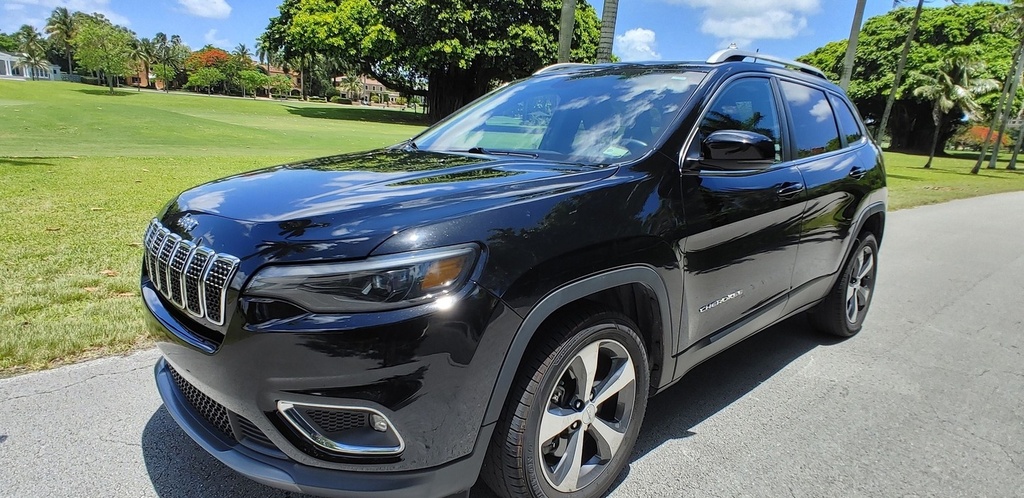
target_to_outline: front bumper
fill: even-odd
[[[284,490],[325,496],[370,497],[441,497],[459,493],[468,489],[475,483],[494,424],[483,427],[477,438],[476,451],[464,458],[436,467],[416,471],[371,473],[318,468],[300,464],[291,460],[271,457],[239,444],[230,444],[196,412],[183,397],[172,378],[166,359],[160,359],[155,368],[156,383],[166,409],[183,430],[204,449],[227,466],[255,481]]]

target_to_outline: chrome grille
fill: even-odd
[[[154,219],[143,237],[146,251],[145,265],[154,286],[167,300],[194,317],[202,318],[216,325],[224,325],[224,306],[228,284],[240,261],[233,256],[215,253],[209,249],[200,247],[172,233]]]

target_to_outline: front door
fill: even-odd
[[[806,202],[802,176],[799,170],[787,162],[788,148],[774,82],[770,78],[750,77],[728,82],[713,100],[691,145],[682,175],[682,200],[687,229],[682,251],[684,255],[684,291],[688,328],[688,340],[681,341],[682,350],[703,338],[714,338],[716,332],[731,330],[731,325],[753,321],[766,324],[780,317],[789,291],[799,245],[801,224]],[[701,167],[699,159],[699,142],[713,131],[735,129],[757,132],[770,138],[776,143],[776,162],[769,169],[744,171],[725,171]]]

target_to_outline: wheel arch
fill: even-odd
[[[560,311],[583,301],[597,302],[632,318],[640,328],[637,332],[645,342],[651,367],[651,390],[672,380],[674,365],[671,355],[674,347],[670,300],[667,288],[658,272],[649,265],[634,265],[615,269],[582,278],[562,286],[549,293],[535,305],[523,321],[512,339],[490,397],[483,421],[484,426],[498,420],[509,391],[527,352],[548,319]]]

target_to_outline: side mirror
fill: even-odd
[[[774,162],[776,155],[775,143],[772,139],[759,133],[741,130],[722,130],[711,133],[701,144],[702,157],[700,163],[704,166],[717,169],[736,170],[748,170],[765,169],[771,166]]]

